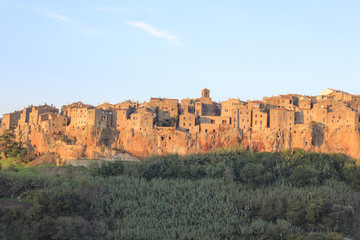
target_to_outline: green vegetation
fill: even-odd
[[[67,144],[67,145],[71,145],[75,143],[76,142],[76,138],[75,137],[73,138],[69,138],[66,134],[62,134],[64,135],[61,135],[60,141],[61,141]]]
[[[0,174],[0,239],[7,239],[342,239],[348,237],[360,240],[360,169],[353,160],[341,154],[329,154],[309,153],[302,150],[288,151],[277,153],[256,153],[240,150],[221,150],[210,153],[181,156],[175,155],[150,157],[144,161],[135,163],[111,162],[104,163],[101,167],[93,166],[87,169],[82,167],[38,167],[32,172],[14,172],[2,170]]]
[[[27,148],[23,148],[21,147],[22,143],[20,142],[16,142],[15,139],[15,135],[9,130],[6,131],[0,135],[0,159],[2,159],[1,163],[5,169],[16,169],[16,166],[23,166],[27,164],[35,159],[31,156],[31,155]]]

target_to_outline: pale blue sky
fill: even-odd
[[[327,87],[339,89],[359,94],[360,58],[360,1],[335,0],[232,0],[194,0],[172,1],[167,0],[139,1],[105,0],[101,1],[89,0],[0,0],[0,114],[20,109],[30,104],[54,103],[57,107],[80,100],[94,105],[107,101],[115,103],[128,99],[144,101],[152,97],[182,98],[199,96],[202,88],[209,87],[213,100],[220,101],[233,97],[244,100],[255,99],[282,93],[295,93],[315,95]]]

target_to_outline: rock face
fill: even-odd
[[[156,129],[148,133],[137,132],[132,129],[126,129],[120,132],[110,128],[105,129],[95,128],[68,129],[66,133],[67,139],[64,140],[64,136],[50,136],[41,131],[25,129],[15,131],[18,140],[27,145],[33,147],[37,155],[42,155],[46,153],[54,153],[60,156],[61,159],[104,159],[113,160],[115,159],[132,160],[130,156],[124,157],[123,150],[134,156],[141,158],[154,154],[164,154],[177,153],[183,155],[198,152],[203,153],[218,148],[236,147],[241,146],[247,149],[258,152],[263,151],[273,152],[288,149],[300,148],[310,151],[314,151],[328,153],[344,153],[356,159],[360,159],[360,135],[359,130],[347,127],[341,127],[334,129],[330,129],[319,125],[296,125],[292,131],[278,131],[267,129],[257,132],[243,131],[236,129],[231,129],[210,133],[189,134],[173,129]]]

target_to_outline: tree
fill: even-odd
[[[13,157],[17,157],[21,152],[21,150],[20,143],[16,142],[15,140],[15,136],[10,130],[6,130],[1,136],[0,134],[0,152],[4,158]]]
[[[265,168],[262,164],[251,163],[247,163],[240,171],[240,178],[242,182],[251,184],[254,186],[263,185],[261,184],[265,185],[269,184],[272,180],[272,176],[271,175]]]

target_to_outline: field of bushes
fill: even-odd
[[[277,153],[256,153],[234,149],[217,151],[206,154],[157,156],[152,156],[139,163],[110,162],[88,168],[74,167],[39,166],[24,170],[19,169],[1,170],[0,175],[0,239],[6,239],[342,239],[346,237],[360,240],[360,169],[353,160],[342,154],[331,154],[309,153],[302,150],[288,151]]]

